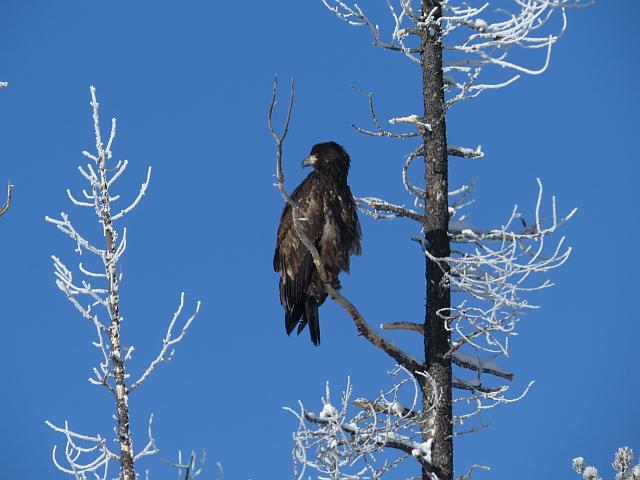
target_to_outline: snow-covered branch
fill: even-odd
[[[640,480],[640,464],[633,465],[634,461],[634,453],[632,449],[628,447],[617,448],[614,457],[614,462],[611,464],[616,472],[615,480]],[[603,480],[596,467],[586,465],[583,457],[578,457],[573,459],[572,463],[572,467],[578,474],[582,476],[584,480]]]
[[[354,27],[364,27],[370,32],[375,46],[384,49],[402,52],[414,63],[420,64],[422,51],[420,39],[440,30],[444,53],[444,72],[448,97],[446,105],[450,106],[462,100],[475,97],[484,91],[503,88],[518,80],[523,75],[540,75],[548,69],[553,47],[567,29],[566,9],[591,5],[594,0],[491,0],[474,5],[456,0],[441,0],[441,10],[437,5],[429,11],[422,11],[421,3],[414,0],[387,0],[392,27],[389,40],[383,41],[379,24],[371,19],[359,5],[337,0],[322,0],[325,7],[339,19]],[[529,66],[517,55],[511,55],[518,50],[544,50],[538,66]],[[358,129],[367,135],[404,138],[411,135],[401,135],[388,133],[378,125],[378,133]],[[489,67],[495,67],[492,72],[486,71],[490,81],[480,82],[480,76]],[[512,72],[505,79],[501,75],[505,70]]]
[[[360,211],[377,219],[393,219],[399,217],[409,218],[423,224],[424,222],[424,216],[413,210],[402,205],[397,205],[375,197],[362,197],[355,199]]]
[[[486,90],[503,88],[518,80],[522,75],[538,75],[544,73],[549,65],[553,46],[566,30],[567,26],[566,8],[591,5],[592,0],[575,1],[563,0],[498,0],[481,3],[476,6],[452,0],[444,0],[442,4],[443,10],[440,22],[445,53],[445,63],[444,70],[450,95],[448,101],[449,106],[461,100],[475,97]],[[509,60],[510,55],[518,50],[544,50],[541,65],[534,67],[525,66],[520,60]],[[489,75],[490,82],[479,83],[480,76],[488,67],[495,67]],[[513,72],[504,79],[498,75],[506,70]]]
[[[555,196],[552,200],[552,217],[549,225],[544,225],[541,213],[543,187],[538,179],[538,195],[535,212],[535,220],[529,227],[516,206],[505,224],[498,229],[482,230],[473,227],[465,221],[459,221],[454,218],[450,220],[450,239],[459,246],[448,258],[432,260],[449,267],[444,277],[454,291],[465,294],[465,300],[448,311],[439,312],[441,317],[460,337],[452,343],[452,351],[456,351],[464,344],[492,353],[508,354],[508,337],[514,335],[515,326],[523,311],[538,308],[527,300],[526,295],[553,285],[549,280],[533,282],[535,274],[546,273],[564,264],[571,254],[571,247],[565,247],[563,237],[549,251],[545,251],[547,237],[554,233],[575,214],[576,208],[563,217],[557,216]],[[431,256],[427,248],[423,248],[425,255]],[[520,225],[519,229],[513,227],[516,223]],[[424,244],[424,238],[417,239]]]
[[[175,470],[179,480],[194,480],[202,474],[206,463],[206,452],[203,451],[201,458],[198,459],[196,453],[192,450],[186,462],[181,451],[178,451],[177,460],[170,460],[163,455],[161,450],[158,446],[152,430],[154,416],[152,414],[149,419],[147,431],[147,442],[144,448],[133,457],[135,461],[147,456],[157,456],[162,462]],[[146,476],[148,479],[148,471]]]
[[[109,480],[109,464],[111,460],[119,461],[119,456],[109,450],[106,445],[107,440],[99,435],[93,436],[80,434],[70,429],[67,421],[63,427],[59,427],[46,420],[46,425],[55,431],[64,435],[66,439],[64,450],[64,458],[65,464],[60,463],[57,446],[53,446],[52,461],[58,470],[74,477],[78,480],[86,480],[90,478],[96,480]]]
[[[481,149],[481,146],[478,146],[475,150],[467,147],[462,147],[454,145],[449,144],[447,149],[450,156],[462,157],[465,158],[471,158],[475,159],[484,157],[484,153]]]
[[[438,396],[432,399],[430,408],[427,412],[418,410],[423,389],[414,375],[405,369],[399,367],[389,372],[394,382],[392,387],[380,393],[374,400],[358,399],[351,401],[352,387],[349,379],[338,406],[333,405],[328,381],[321,411],[318,415],[309,411],[299,401],[299,412],[286,407],[298,420],[298,429],[294,436],[293,456],[296,479],[305,478],[305,469],[310,468],[330,479],[378,479],[391,468],[411,457],[428,470],[431,464],[431,447],[433,439],[423,440],[422,432],[431,428],[439,402]],[[432,391],[438,392],[432,381],[425,373],[421,372],[423,380],[431,383]],[[384,454],[384,460],[376,457],[386,450],[395,450],[399,455]],[[400,399],[407,399],[410,404],[406,405]]]
[[[483,380],[488,376],[512,380],[514,374],[498,366],[497,358],[509,356],[509,339],[516,334],[516,326],[525,311],[538,308],[527,299],[532,293],[554,285],[547,279],[536,281],[535,277],[559,267],[570,257],[572,247],[564,247],[564,237],[547,250],[548,238],[576,213],[575,208],[561,218],[557,213],[555,196],[551,202],[551,221],[545,224],[542,213],[543,193],[542,183],[538,179],[538,194],[532,223],[528,224],[516,205],[507,221],[500,228],[484,230],[471,226],[460,213],[465,205],[454,203],[449,224],[449,236],[454,247],[449,257],[437,258],[432,255],[423,236],[414,237],[422,244],[424,254],[443,268],[444,276],[443,282],[461,297],[458,305],[439,311],[438,315],[452,333],[449,354],[460,372],[453,383],[454,388],[471,393],[457,395],[454,403],[470,406],[454,419],[458,425],[490,408],[523,398],[531,384],[515,400],[505,396],[509,386]],[[449,194],[468,194],[470,188],[463,188]],[[466,433],[479,429],[475,427],[457,433]],[[464,373],[475,372],[470,379]]]
[[[400,139],[412,138],[422,135],[421,130],[409,133],[397,133],[391,132],[385,129],[378,118],[374,106],[373,93],[367,93],[359,92],[368,97],[369,108],[371,117],[377,131],[370,131],[353,124],[352,127],[363,134],[375,137],[386,137]],[[418,122],[417,116],[413,116],[411,122],[398,122],[397,119],[390,119],[389,123],[393,125],[397,123],[412,123],[419,124],[418,127],[422,126],[423,129],[430,126]]]
[[[387,2],[390,14],[394,22],[393,30],[390,41],[382,41],[379,26],[367,17],[358,4],[350,5],[340,0],[321,0],[326,8],[338,18],[351,26],[367,28],[372,36],[373,44],[380,48],[404,53],[409,59],[416,63],[420,62],[419,56],[420,50],[419,45],[414,45],[407,43],[412,35],[416,35],[418,31],[414,28],[419,22],[418,14],[413,10],[410,0],[401,0],[399,8],[394,6],[391,1]]]
[[[175,335],[173,331],[175,325],[182,312],[184,305],[184,291],[180,297],[180,303],[170,322],[165,336],[162,343],[162,347],[159,353],[138,380],[135,381],[129,388],[129,392],[131,392],[140,386],[151,374],[160,363],[171,361],[176,351],[172,348],[169,352],[169,348],[174,346],[182,340],[186,334],[193,321],[199,312],[201,304],[200,300],[196,304],[195,312],[186,320],[179,334]]]
[[[53,451],[53,463],[61,471],[82,480],[88,477],[103,480],[109,479],[109,462],[114,459],[118,465],[120,480],[133,480],[137,478],[133,463],[139,458],[159,453],[151,435],[151,420],[149,424],[149,441],[142,451],[134,455],[132,434],[129,423],[128,395],[131,391],[141,385],[161,362],[169,360],[173,355],[172,347],[182,340],[200,308],[198,301],[195,313],[185,321],[179,333],[173,331],[184,306],[184,294],[181,295],[180,305],[169,325],[160,352],[137,381],[129,385],[126,365],[131,359],[135,347],[123,347],[121,340],[120,284],[123,278],[118,264],[126,250],[127,242],[126,228],[117,230],[113,223],[138,206],[149,185],[151,168],[132,203],[113,216],[110,205],[120,197],[112,193],[112,189],[126,169],[128,162],[117,162],[113,168],[107,164],[112,157],[112,148],[116,135],[116,122],[113,118],[107,145],[103,146],[95,87],[91,87],[91,102],[96,153],[82,152],[91,162],[78,168],[81,175],[88,183],[88,188],[82,189],[80,199],[67,188],[67,195],[72,204],[79,207],[93,207],[105,246],[96,246],[77,230],[66,213],[61,213],[60,219],[44,218],[74,240],[77,253],[89,252],[93,266],[88,268],[80,262],[76,275],[58,256],[52,256],[57,286],[83,317],[91,321],[95,328],[97,339],[92,343],[100,352],[99,364],[93,368],[89,382],[106,388],[116,399],[115,430],[120,450],[119,454],[109,452],[104,437],[82,435],[71,430],[66,423],[64,428],[46,422],[54,430],[65,435],[66,443],[64,451],[65,465],[61,464],[57,455],[57,446]],[[193,460],[186,465],[180,461],[174,465],[180,472],[191,471],[186,477],[181,473],[181,478],[195,478],[198,471]]]
[[[459,477],[458,476],[458,480],[466,480],[470,479],[472,475],[475,470],[480,470],[491,471],[490,467],[483,465],[473,464],[468,470],[465,474]]]

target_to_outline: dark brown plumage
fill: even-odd
[[[332,285],[337,289],[340,285],[338,276],[341,271],[349,272],[350,254],[360,255],[361,230],[354,200],[347,182],[350,159],[343,147],[334,142],[315,144],[302,166],[310,166],[314,169],[292,193],[291,197],[299,206],[300,227],[317,248]],[[273,264],[275,272],[280,272],[280,300],[285,310],[285,328],[289,335],[297,325],[298,335],[308,323],[311,339],[316,346],[320,343],[318,307],[324,302],[327,296],[310,253],[301,241],[294,228],[291,207],[287,204],[283,210],[278,231]]]

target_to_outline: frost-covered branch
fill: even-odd
[[[161,450],[158,446],[152,430],[153,420],[153,414],[149,419],[147,431],[147,443],[143,449],[134,456],[135,461],[147,456],[156,456],[165,464],[176,470],[178,480],[194,480],[202,474],[206,463],[206,452],[203,452],[202,457],[198,460],[196,453],[192,451],[187,460],[184,459],[181,451],[179,451],[177,461],[170,460],[163,455]]]
[[[397,368],[388,373],[394,378],[393,386],[379,394],[374,400],[358,399],[351,401],[352,387],[349,379],[338,406],[333,406],[328,382],[321,412],[317,414],[309,411],[299,401],[299,412],[286,407],[298,420],[298,429],[294,436],[293,456],[296,479],[305,478],[305,469],[310,468],[330,479],[378,479],[391,468],[412,457],[424,468],[431,469],[431,447],[433,439],[423,440],[422,432],[430,428],[439,403],[439,397],[432,398],[432,407],[426,412],[417,410],[423,389],[413,374],[403,368]],[[399,455],[383,455],[384,460],[378,457],[386,449],[397,451]],[[420,372],[425,382],[433,382],[425,373]],[[411,403],[405,405],[403,399]]]
[[[640,464],[633,465],[634,461],[634,454],[632,449],[628,447],[617,448],[614,457],[614,462],[611,464],[616,472],[615,480],[640,480]],[[584,480],[602,480],[596,467],[586,465],[583,457],[578,457],[573,459],[572,463],[572,467],[578,474],[582,476]]]
[[[380,48],[404,53],[410,59],[414,62],[419,63],[419,59],[420,47],[407,43],[411,34],[415,34],[416,30],[409,28],[404,28],[406,23],[416,25],[418,21],[418,16],[411,6],[411,2],[406,0],[402,0],[399,8],[395,7],[389,0],[387,3],[390,14],[394,22],[394,27],[391,37],[391,41],[386,42],[381,39],[379,26],[368,18],[358,4],[349,5],[349,4],[340,0],[321,0],[326,8],[338,18],[352,26],[359,27],[366,27],[370,32],[374,45]]]
[[[170,361],[173,357],[176,351],[172,348],[169,352],[169,348],[174,346],[182,340],[186,334],[192,322],[199,312],[201,304],[200,300],[196,304],[195,312],[186,320],[179,334],[175,336],[173,329],[182,312],[184,305],[184,291],[180,297],[180,303],[178,308],[172,318],[163,341],[161,350],[157,356],[150,364],[141,377],[132,384],[129,388],[129,392],[131,392],[140,386],[151,374],[160,363]]]
[[[452,353],[452,361],[457,365],[463,368],[481,373],[485,373],[510,380],[513,380],[513,373],[511,373],[501,369],[493,360],[482,360],[479,356],[473,357],[458,350]]]
[[[126,365],[131,359],[135,347],[123,347],[121,338],[120,284],[123,278],[118,264],[126,249],[127,243],[126,228],[116,229],[114,222],[133,210],[139,204],[149,185],[151,168],[132,203],[113,216],[111,212],[112,203],[120,197],[112,193],[113,186],[126,169],[128,162],[117,162],[112,169],[108,163],[112,157],[111,149],[116,136],[116,119],[112,120],[106,148],[103,144],[95,87],[91,87],[91,102],[96,153],[82,152],[91,162],[77,168],[89,187],[82,190],[82,196],[76,196],[67,188],[67,196],[74,206],[92,208],[100,225],[104,246],[96,246],[76,228],[66,213],[62,212],[59,219],[45,217],[46,221],[54,225],[73,240],[78,254],[90,253],[89,268],[82,263],[78,264],[78,273],[74,273],[58,256],[52,256],[57,286],[82,316],[92,322],[98,338],[92,343],[100,352],[99,364],[92,368],[93,376],[88,379],[91,384],[105,387],[116,399],[116,432],[119,454],[108,451],[103,437],[82,435],[71,430],[66,422],[64,428],[46,424],[66,437],[64,465],[60,463],[54,446],[53,461],[58,470],[83,480],[88,477],[103,480],[109,479],[109,462],[114,459],[118,465],[120,480],[133,480],[137,479],[134,463],[138,458],[158,453],[154,443],[149,443],[139,454],[134,455],[132,432],[129,425],[129,392],[143,383],[159,363],[170,359],[174,353],[167,350],[182,340],[200,308],[200,301],[196,306],[196,312],[188,318],[177,335],[173,331],[184,305],[184,294],[181,295],[180,307],[173,317],[164,339],[161,351],[137,381],[129,385]],[[81,441],[90,446],[82,446],[77,441]],[[149,436],[151,442],[151,425],[150,421]],[[190,478],[196,478],[192,471]],[[182,471],[189,467],[181,466]]]
[[[362,128],[354,124],[351,125],[354,129],[363,134],[376,137],[387,137],[399,139],[403,139],[416,137],[422,135],[421,131],[409,133],[398,133],[390,132],[383,127],[377,116],[374,106],[373,93],[366,93],[360,92],[364,95],[367,96],[369,104],[369,108],[372,121],[373,121],[377,131],[375,132]],[[393,121],[397,119],[390,119],[389,124],[402,123],[400,122]],[[414,124],[419,122],[410,122]]]
[[[563,237],[549,251],[545,251],[547,238],[554,233],[575,214],[576,208],[563,217],[557,216],[555,196],[552,200],[551,224],[545,226],[541,214],[543,188],[540,180],[533,225],[528,226],[516,205],[505,224],[498,229],[482,230],[472,227],[465,221],[458,221],[454,218],[450,222],[450,240],[460,246],[447,258],[431,258],[443,267],[448,266],[445,278],[454,291],[465,294],[465,300],[448,311],[440,311],[440,316],[460,338],[452,342],[451,351],[456,351],[465,344],[490,353],[500,353],[508,355],[508,338],[515,334],[515,326],[523,311],[538,308],[525,297],[531,293],[554,285],[548,280],[534,282],[533,277],[537,274],[546,273],[564,264],[571,253],[571,247],[565,247]],[[427,248],[422,248],[426,256],[432,257]],[[522,228],[514,228],[517,222]],[[418,238],[423,244],[425,239]]]
[[[0,216],[4,215],[8,210],[10,206],[11,202],[13,185],[9,180],[7,187],[7,194],[6,199],[4,204],[0,209]]]
[[[439,311],[438,315],[452,333],[449,354],[453,363],[460,370],[453,382],[453,387],[468,394],[458,394],[454,400],[461,412],[455,418],[455,424],[459,427],[471,418],[490,408],[518,400],[526,394],[531,384],[522,393],[513,399],[506,396],[509,385],[496,385],[494,381],[486,381],[486,377],[497,377],[511,381],[514,374],[498,366],[497,358],[509,356],[509,339],[516,334],[516,325],[526,311],[538,308],[527,299],[532,293],[554,285],[547,279],[536,281],[535,277],[557,268],[566,262],[571,252],[571,247],[564,247],[564,237],[547,249],[548,238],[575,214],[575,208],[562,218],[557,214],[555,196],[551,202],[551,220],[547,223],[543,220],[542,209],[543,191],[542,184],[538,179],[538,194],[532,223],[528,224],[516,205],[507,221],[500,228],[485,230],[472,227],[461,213],[466,204],[456,203],[450,208],[449,237],[454,247],[449,257],[437,258],[431,254],[426,241],[422,235],[416,236],[426,256],[441,266],[444,274],[443,283],[460,296],[458,305]],[[470,429],[457,429],[457,434],[468,433],[485,427],[481,425]],[[468,194],[469,188],[465,187],[449,194]],[[470,371],[475,375],[468,377]]]
[[[59,427],[46,420],[46,425],[55,431],[64,435],[66,439],[66,443],[64,449],[64,458],[65,464],[60,463],[57,446],[53,446],[52,456],[52,460],[57,469],[69,475],[73,476],[78,480],[85,480],[89,478],[97,480],[109,480],[109,464],[111,460],[119,461],[119,456],[109,450],[106,445],[106,439],[99,435],[95,436],[82,435],[72,431],[66,421],[64,427]],[[85,460],[88,456],[89,460]],[[89,473],[90,477],[86,477]]]
[[[484,157],[484,153],[481,149],[481,145],[474,149],[449,144],[447,149],[448,151],[448,155],[453,156],[465,158],[470,158],[475,159]]]
[[[448,106],[467,98],[472,98],[487,90],[503,88],[518,80],[522,74],[537,75],[544,73],[548,68],[553,46],[564,33],[567,27],[566,8],[591,5],[592,0],[524,0],[494,1],[481,3],[476,6],[452,0],[442,1],[443,11],[441,23],[445,55],[444,73],[447,80],[447,86],[451,94],[448,100]],[[541,65],[534,67],[525,66],[518,60],[510,60],[511,53],[518,50],[538,50],[544,50]],[[489,67],[496,67],[489,75],[490,81],[481,83],[480,76]],[[498,75],[506,70],[514,72],[505,79]]]
[[[491,471],[490,467],[483,465],[473,464],[465,474],[459,477],[458,476],[458,480],[466,480],[470,479],[472,475],[475,470],[480,470]]]
[[[484,91],[503,88],[518,80],[523,75],[538,75],[544,73],[549,65],[553,47],[567,29],[566,9],[591,5],[594,0],[500,0],[481,2],[475,5],[455,0],[443,0],[435,4],[432,10],[423,11],[420,3],[413,0],[387,0],[391,22],[389,40],[383,41],[379,24],[371,19],[359,5],[339,0],[321,0],[326,8],[339,19],[354,27],[365,27],[370,33],[376,47],[404,53],[413,63],[420,64],[422,51],[420,39],[440,31],[443,45],[445,85],[448,94],[447,107],[462,100],[475,97]],[[528,66],[519,58],[513,61],[512,54],[518,50],[540,50],[544,52],[538,66]],[[378,133],[357,129],[369,135],[405,138],[410,135],[400,135],[387,133],[378,125]],[[488,81],[481,82],[481,72],[488,76]],[[514,72],[505,78],[501,76],[504,71]],[[443,11],[437,15],[438,3]]]
[[[486,387],[481,384],[480,372],[477,377],[465,380],[456,379],[454,378],[453,387],[470,393],[458,395],[452,401],[457,408],[459,413],[453,417],[453,421],[455,429],[455,435],[458,436],[479,431],[485,428],[481,418],[482,413],[499,406],[517,402],[525,397],[534,383],[532,380],[519,395],[515,397],[507,397],[506,394],[510,387],[506,385]],[[478,418],[480,422],[479,425],[462,428],[467,422],[474,418]]]
[[[423,224],[424,222],[424,216],[413,210],[402,205],[397,205],[375,197],[363,197],[354,199],[362,212],[377,219],[393,219],[399,217],[409,218]]]

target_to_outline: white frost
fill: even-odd
[[[338,412],[336,408],[332,405],[329,403],[325,403],[322,410],[320,414],[320,417],[324,419],[332,418],[336,418],[338,416]]]
[[[413,456],[417,458],[421,458],[425,462],[431,464],[432,462],[431,450],[433,441],[433,437],[426,441],[428,442],[424,442],[420,444],[415,448],[411,452]]]

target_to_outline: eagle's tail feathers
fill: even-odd
[[[313,344],[317,346],[320,344],[320,332],[319,321],[318,306],[314,298],[307,298],[305,302],[305,315],[309,325],[309,329],[311,338]]]
[[[315,299],[307,297],[296,304],[292,309],[285,312],[285,330],[289,336],[297,326],[297,334],[299,335],[308,324],[311,338],[314,345],[320,345],[320,333],[319,322],[318,305]]]
[[[300,301],[290,310],[286,311],[285,316],[285,326],[287,334],[290,335],[293,330],[301,319],[303,320],[300,325],[298,333],[300,333],[300,328],[303,328],[306,323],[304,317],[305,313],[304,308],[304,301]]]
[[[306,314],[307,313],[303,313],[302,318],[298,325],[297,331],[297,335],[299,335],[303,330],[306,325],[307,325],[308,321]]]

